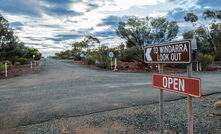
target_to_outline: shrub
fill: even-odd
[[[216,52],[215,59],[217,61],[221,61],[221,48]]]
[[[0,72],[4,71],[5,69],[5,64],[1,62],[0,63]],[[8,71],[9,70],[14,67],[12,66],[14,65],[9,64],[7,66]]]
[[[28,60],[26,59],[28,58],[22,57],[21,58],[20,57],[18,61],[22,64],[27,64]]]
[[[0,71],[1,73],[4,69],[5,65],[1,62],[0,63]]]
[[[213,63],[214,59],[214,57],[212,55],[208,54],[204,54],[200,53],[199,56],[199,62],[200,62],[202,66],[202,70],[206,70],[206,67],[211,64]]]
[[[110,64],[110,57],[108,55],[110,51],[107,46],[103,46],[99,47],[96,53],[96,60],[97,60],[96,64],[98,67],[105,68],[106,69]]]
[[[96,57],[94,56],[88,55],[90,56],[86,56],[84,59],[84,62],[87,64],[91,65],[95,65],[96,59]]]

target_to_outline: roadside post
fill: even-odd
[[[188,114],[188,129],[189,127],[188,132],[189,134],[193,134],[193,119],[192,104],[192,98],[189,94],[187,97],[187,102],[188,100],[187,104],[188,110],[187,108],[188,112],[187,110]],[[192,77],[192,64],[191,62],[188,66],[187,64],[187,71],[188,77]]]
[[[114,71],[115,71],[119,70],[117,68],[117,58],[115,58],[115,66]]]
[[[5,77],[7,77],[7,62],[5,62]]]
[[[163,90],[185,95],[187,96],[187,100],[188,128],[188,134],[193,134],[193,120],[192,101],[192,97],[202,98],[201,97],[201,82],[200,78],[196,78],[192,77],[192,50],[197,49],[196,40],[194,39],[190,39],[192,40],[186,40],[174,42],[164,43],[158,45],[148,46],[144,48],[144,59],[145,63],[157,63],[158,65],[158,69],[159,73],[157,74],[153,73],[152,78],[153,79],[152,86],[159,89],[159,107],[160,113],[159,111],[160,121],[160,134],[164,134],[164,101]],[[168,75],[162,74],[164,73],[163,68],[163,64],[174,64],[174,63],[178,64],[179,63],[187,64],[187,76]]]
[[[30,67],[32,70],[32,61],[30,61]]]
[[[110,63],[111,67],[111,71],[112,69],[112,59],[114,55],[113,52],[109,52],[109,56],[111,59],[111,65]]]
[[[159,107],[160,113],[159,111],[160,123],[160,134],[163,134],[164,132],[164,103],[163,90],[161,89],[159,89]],[[163,74],[163,64],[158,64],[158,70],[160,74]]]
[[[35,64],[36,67],[35,55],[33,55],[33,60]]]

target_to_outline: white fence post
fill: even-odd
[[[7,77],[7,62],[5,62],[5,77]]]

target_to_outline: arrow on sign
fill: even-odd
[[[153,48],[147,48],[146,53],[146,54],[147,61],[152,61],[152,58],[150,54],[152,49]]]

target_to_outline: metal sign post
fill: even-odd
[[[187,108],[188,112],[187,110],[188,114],[188,134],[193,134],[193,118],[192,103],[192,97],[188,95],[187,98]],[[190,63],[187,67],[187,69],[188,77],[192,77],[192,63]]]
[[[158,66],[159,74],[153,74],[153,87],[160,89],[159,96],[159,106],[160,130],[160,134],[164,134],[164,101],[163,90],[165,90],[181,94],[187,95],[187,99],[188,125],[188,132],[189,134],[193,134],[193,120],[192,101],[192,97],[196,97],[201,98],[201,82],[200,78],[193,78],[192,75],[192,51],[193,49],[197,49],[196,40],[186,40],[182,41],[173,42],[158,44],[159,45],[148,46],[144,48],[144,62],[147,63],[158,63]],[[163,72],[163,63],[184,63],[188,64],[187,69],[188,77],[184,76],[168,75],[164,75]]]
[[[7,62],[5,62],[5,77],[7,77]]]
[[[111,59],[111,71],[112,69],[112,57]]]
[[[112,59],[114,55],[113,52],[109,52],[109,56],[111,59],[111,71],[112,69]]]
[[[160,113],[159,111],[160,121],[160,134],[163,134],[164,132],[164,103],[163,90],[161,89],[159,89],[159,107]],[[160,74],[163,74],[163,64],[158,64],[158,69]]]

